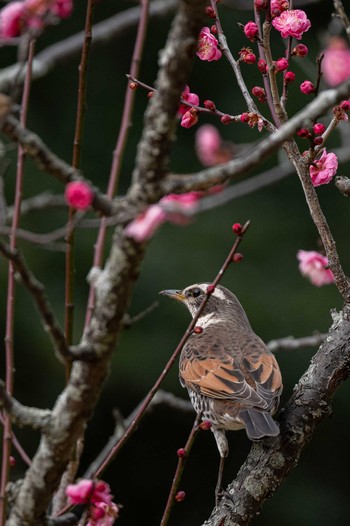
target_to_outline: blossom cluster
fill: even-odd
[[[0,40],[10,40],[20,36],[28,30],[40,31],[49,23],[54,19],[64,19],[71,15],[73,7],[73,0],[55,0],[51,1],[45,0],[24,0],[22,1],[14,1],[7,4],[4,8],[0,10]]]
[[[86,504],[89,508],[89,518],[86,526],[112,526],[119,515],[119,506],[113,502],[113,496],[110,492],[110,488],[108,484],[102,481],[94,481],[86,479],[82,479],[78,483],[74,484],[68,485],[66,490],[66,494],[71,504]]]

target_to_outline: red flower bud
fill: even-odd
[[[267,64],[265,60],[261,59],[260,59],[257,64],[259,70],[262,74],[266,74],[267,72]]]
[[[246,112],[245,112],[241,114],[240,118],[241,122],[245,123],[249,122],[249,114]]]
[[[310,135],[310,133],[308,129],[306,128],[302,128],[300,129],[296,132],[299,137],[304,138],[308,138]]]
[[[322,136],[319,136],[315,137],[313,141],[315,145],[321,145],[323,143],[323,139]]]
[[[216,17],[214,9],[210,6],[209,6],[205,8],[205,12],[210,18],[215,19]]]
[[[291,55],[294,56],[292,55],[303,57],[307,55],[308,53],[308,49],[306,45],[302,44],[299,44],[293,48]]]
[[[289,83],[287,84],[294,82],[295,78],[295,76],[294,72],[290,71],[287,71],[284,76],[284,79],[285,83]]]
[[[245,24],[243,29],[245,35],[249,40],[254,41],[258,35],[258,27],[256,23],[252,21],[250,21],[246,24]]]
[[[177,450],[177,454],[178,458],[184,458],[186,455],[186,450],[184,448],[180,448]]]
[[[194,333],[197,334],[201,334],[203,332],[203,328],[199,326],[195,326],[193,330]]]
[[[236,263],[240,262],[243,258],[244,257],[243,254],[239,253],[235,253],[233,256],[232,260],[235,264]]]
[[[345,111],[349,111],[350,109],[350,101],[348,100],[344,100],[340,102],[339,106]]]
[[[15,457],[11,456],[9,458],[9,463],[11,467],[14,467],[16,465],[16,461]]]
[[[149,98],[153,97],[153,96],[155,92],[154,91],[150,91],[147,93],[147,97]]]
[[[305,80],[300,86],[300,91],[303,93],[308,95],[309,94],[313,93],[315,90],[315,88],[312,82],[308,80]]]
[[[135,89],[139,86],[138,85],[137,83],[132,81],[133,82],[129,82],[129,88],[134,90]]]
[[[258,98],[259,102],[265,102],[267,98],[266,93],[264,89],[258,86],[257,86],[252,89],[252,94]]]
[[[182,502],[186,497],[186,493],[183,491],[178,491],[176,495],[175,494],[175,498],[176,502]]]
[[[199,428],[203,430],[208,430],[212,427],[212,423],[210,421],[206,420],[204,420],[200,425],[199,423]]]
[[[221,120],[222,124],[226,125],[230,124],[232,119],[231,118],[228,114],[224,114],[221,118]]]
[[[215,289],[215,286],[213,284],[209,284],[211,285],[208,285],[206,291],[208,295],[213,293]]]
[[[315,123],[313,127],[313,130],[316,135],[320,135],[323,134],[326,128],[324,124],[320,123]]]
[[[257,10],[262,10],[266,9],[267,5],[267,0],[255,0],[255,6]]]
[[[242,225],[239,223],[235,223],[234,225],[233,223],[232,229],[235,234],[240,235],[242,231]]]
[[[213,24],[210,29],[212,30],[210,31],[214,34],[218,33],[217,32],[217,28],[216,24]]]
[[[203,104],[204,104],[204,107],[211,111],[215,111],[216,110],[216,106],[214,102],[210,100],[205,100]]]
[[[283,58],[278,59],[275,63],[275,67],[277,72],[285,71],[288,68],[289,64],[287,59],[282,57]]]

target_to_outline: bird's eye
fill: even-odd
[[[193,289],[192,288],[191,293],[192,297],[196,298],[200,296],[201,292],[202,292],[200,288],[197,287]]]

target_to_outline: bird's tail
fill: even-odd
[[[245,426],[247,434],[250,440],[255,441],[260,439],[266,436],[277,436],[280,430],[278,425],[273,419],[270,413],[261,411],[254,408],[249,409],[241,410],[239,415]]]

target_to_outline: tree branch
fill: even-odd
[[[0,379],[0,407],[4,408],[7,413],[11,416],[11,420],[19,427],[23,427],[27,426],[33,429],[37,429],[44,431],[50,423],[51,413],[49,410],[44,410],[36,408],[24,406],[6,392],[5,383]]]

